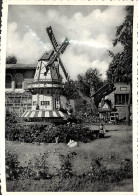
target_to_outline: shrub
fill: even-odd
[[[65,179],[73,176],[72,169],[71,157],[69,153],[67,156],[63,155],[60,155],[61,167],[59,173],[59,174],[61,178],[61,182]]]
[[[7,109],[6,112],[6,119],[5,117],[6,123],[10,125],[12,123],[17,123],[18,120],[16,115],[14,114],[16,113],[9,112]]]
[[[48,171],[49,171],[48,164],[47,160],[48,156],[45,152],[44,154],[42,154],[39,156],[35,156],[31,159],[30,164],[31,168],[36,171],[35,179],[41,179],[39,178],[46,179],[50,177]]]
[[[35,156],[29,160],[29,161],[26,167],[20,167],[20,179],[33,179],[38,180],[43,179],[47,179],[51,178],[51,175],[49,173],[49,169],[47,161],[48,155],[45,153],[39,156]]]
[[[123,160],[118,169],[107,169],[105,165],[104,167],[101,162],[99,161],[101,160],[96,159],[92,164],[91,166],[92,168],[89,173],[86,174],[92,182],[99,181],[101,181],[105,183],[109,182],[111,183],[118,182],[124,179],[128,178],[132,178],[133,176],[132,163],[131,159],[125,160]]]
[[[16,152],[13,152],[9,150],[6,150],[5,157],[6,155],[6,178],[10,180],[17,179],[18,179],[20,170],[19,169],[19,165],[18,156]]]
[[[12,124],[9,126],[10,125],[6,125],[6,131],[5,135],[7,140],[14,141],[27,142],[25,143],[39,142],[39,143],[43,142],[47,143],[51,143],[55,142],[56,137],[58,137],[58,141],[63,143],[67,143],[70,139],[73,139],[75,141],[88,142],[93,139],[93,135],[89,128],[84,128],[82,124],[65,125],[61,125],[54,127],[55,126],[51,127],[40,125],[42,126],[32,125],[28,127],[25,127],[18,124]]]
[[[49,173],[49,169],[47,161],[48,155],[44,153],[39,156],[35,156],[31,159],[30,159],[26,167],[19,166],[20,164],[18,160],[18,156],[17,153],[9,150],[6,150],[6,176],[7,180],[24,179],[48,179],[52,176]]]
[[[93,191],[94,189],[98,191],[104,191],[108,189],[108,185],[107,184],[111,183],[115,183],[117,184],[124,179],[133,177],[132,164],[131,159],[125,159],[120,163],[120,167],[116,169],[109,169],[105,166],[102,165],[102,158],[100,159],[98,158],[92,161],[90,169],[88,172],[79,175],[75,175],[72,170],[72,159],[78,154],[75,152],[71,152],[66,155],[60,155],[59,158],[61,162],[61,167],[58,174],[53,177],[53,176],[49,174],[48,154],[44,153],[39,156],[35,156],[30,159],[26,167],[19,166],[18,157],[16,153],[12,153],[7,150],[8,158],[6,156],[6,165],[11,167],[12,172],[8,175],[7,180],[13,180],[18,179],[18,181],[24,183],[24,187],[20,186],[19,190],[22,191],[21,189],[26,189],[26,191],[30,191],[30,189],[33,185],[29,187],[28,183],[33,181],[43,179],[40,181],[47,180],[45,188],[44,187],[45,191]],[[17,182],[11,188],[17,190],[14,186],[18,187]],[[43,189],[39,189],[37,186],[37,190],[43,191]],[[101,186],[96,185],[100,184]],[[36,190],[35,186],[34,187]]]

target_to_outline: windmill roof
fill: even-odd
[[[36,69],[37,64],[22,64],[16,63],[18,64],[6,64],[6,69]]]
[[[48,51],[50,52],[45,52],[39,60],[49,60],[54,51],[52,50]]]

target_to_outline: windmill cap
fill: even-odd
[[[48,61],[53,54],[55,52],[52,50],[48,51],[46,51],[38,61],[44,60]]]

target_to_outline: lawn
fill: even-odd
[[[60,155],[65,156],[74,152],[75,152],[75,156],[71,157],[72,171],[76,178],[83,174],[88,174],[92,168],[92,162],[94,162],[98,159],[102,167],[106,167],[107,170],[117,170],[120,166],[125,160],[132,160],[132,127],[130,126],[117,125],[115,126],[112,125],[105,128],[109,130],[106,134],[105,138],[97,139],[92,141],[88,143],[78,143],[78,146],[73,148],[69,148],[66,144],[62,143],[54,144],[56,143],[42,144],[35,144],[6,141],[6,148],[15,151],[18,153],[19,159],[21,166],[26,166],[31,158],[32,159],[35,155],[39,156],[40,154],[47,153],[48,155],[48,160],[49,170],[50,174],[55,175],[52,180],[52,184],[50,180],[45,181],[41,179],[40,181],[28,180],[27,184],[23,185],[23,181],[19,180],[17,185],[17,181],[7,181],[7,191],[52,191],[69,191],[76,191],[77,189],[72,185],[79,185],[73,183],[77,180],[75,178],[67,182],[67,187],[66,185],[58,187],[58,182],[56,176],[60,167],[61,169]],[[89,183],[89,181],[83,185],[79,186],[78,191],[132,191],[133,187],[132,178],[127,178],[119,182],[104,183],[101,181],[93,183]],[[91,126],[91,129],[96,128],[93,126]],[[51,185],[55,186],[50,188]],[[47,183],[47,185],[44,184]]]

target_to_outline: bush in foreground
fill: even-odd
[[[18,161],[18,157],[17,157],[16,153],[9,153],[8,151],[6,158],[6,164],[12,170],[10,177],[7,174],[7,190],[10,191],[106,191],[109,183],[116,184],[120,183],[124,179],[133,178],[132,171],[132,161],[129,159],[125,159],[121,162],[119,167],[116,169],[109,169],[105,166],[102,165],[102,160],[96,159],[91,161],[91,167],[89,171],[80,175],[76,175],[72,170],[72,160],[77,154],[76,152],[72,152],[67,155],[60,155],[61,166],[58,172],[58,174],[54,175],[49,175],[49,166],[47,161],[48,155],[44,153],[39,156],[36,156],[31,159],[30,160],[26,167],[21,167]],[[37,179],[40,182],[36,182]]]
[[[19,173],[20,175],[19,171],[20,167],[19,169],[19,164],[20,164],[18,160],[18,156],[17,153],[10,150],[6,150],[6,154],[5,152],[6,157],[5,162],[6,160],[6,178],[10,180],[18,179],[19,177]]]

